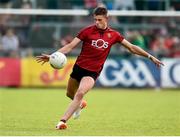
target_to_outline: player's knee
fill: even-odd
[[[71,99],[75,98],[74,97],[74,95],[68,92],[67,91],[66,96],[69,97]]]
[[[78,91],[75,96],[75,97],[77,100],[81,100],[84,96],[84,92],[80,91]]]

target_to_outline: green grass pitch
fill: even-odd
[[[82,111],[80,119],[76,120],[70,119],[68,122],[68,129],[64,130],[55,130],[55,127],[60,117],[64,112],[70,101],[65,95],[65,89],[30,89],[0,88],[0,136],[10,135],[14,135],[18,136],[41,135],[47,136],[51,135],[66,136],[81,136],[85,135],[98,136],[121,136],[125,135],[127,136],[134,135],[138,136],[142,135],[147,136],[151,135],[156,136],[161,136],[180,135],[180,92],[177,90],[173,91],[169,90],[154,91],[153,89],[144,89],[140,90],[130,89],[94,89],[89,92],[86,97],[85,97],[88,103],[88,107]]]

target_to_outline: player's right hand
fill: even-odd
[[[43,54],[39,56],[36,56],[36,60],[38,63],[42,63],[40,64],[42,65],[47,62],[49,61],[50,55],[46,54]]]

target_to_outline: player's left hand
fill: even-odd
[[[159,68],[162,66],[164,66],[164,64],[159,60],[153,56],[151,56],[150,60]]]

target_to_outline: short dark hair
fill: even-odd
[[[105,7],[98,7],[94,9],[93,14],[94,15],[102,15],[107,16],[108,11],[107,10]]]

